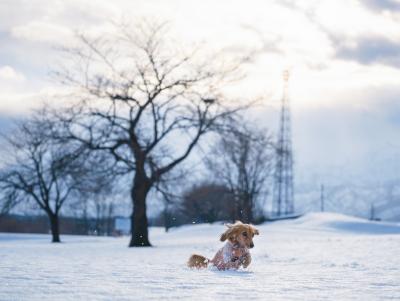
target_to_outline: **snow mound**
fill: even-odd
[[[400,234],[400,224],[396,223],[378,222],[336,213],[309,213],[294,221],[293,224],[307,228],[326,230],[333,230],[343,232],[347,232],[365,234]]]

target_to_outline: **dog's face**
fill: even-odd
[[[238,221],[234,224],[227,224],[228,229],[222,234],[220,240],[224,241],[228,239],[231,243],[240,247],[250,248],[254,247],[253,239],[254,235],[259,235],[259,231],[253,226],[249,224],[244,224]]]

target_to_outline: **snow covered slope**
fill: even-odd
[[[386,234],[400,234],[400,224],[383,222],[372,221],[336,213],[310,213],[292,222],[295,225],[301,225],[303,229],[313,229],[329,231],[334,231],[343,233]]]
[[[155,248],[128,249],[128,238],[108,238],[63,236],[65,243],[56,245],[50,244],[48,235],[0,234],[0,300],[215,300],[369,300],[400,299],[400,225],[376,223],[336,214],[308,214],[300,219],[276,222],[259,226],[261,235],[255,239],[255,247],[252,251],[253,261],[248,270],[219,272],[213,269],[193,270],[186,267],[185,263],[191,253],[199,253],[211,257],[222,244],[218,240],[219,234],[224,230],[224,225],[196,225],[177,228],[166,234],[159,228],[151,228],[151,238]]]

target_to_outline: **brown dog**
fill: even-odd
[[[241,265],[245,268],[248,267],[251,262],[251,257],[249,249],[254,247],[253,239],[254,235],[258,235],[259,231],[254,226],[237,221],[235,224],[227,224],[228,229],[221,235],[220,240],[222,241],[227,241],[223,248],[218,251],[212,260],[210,260],[203,256],[194,254],[189,258],[188,265],[189,267],[204,268],[210,263],[212,264],[220,270],[233,269],[238,269]]]

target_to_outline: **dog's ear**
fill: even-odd
[[[228,229],[221,235],[220,240],[221,241],[223,242],[224,241],[228,239],[232,239],[233,235],[232,235],[234,231],[235,233],[235,228],[233,228],[233,225],[229,224],[227,224]]]
[[[221,233],[220,240],[221,242],[225,241],[227,238],[226,232],[225,231],[222,235]]]
[[[227,224],[228,229],[222,234],[221,233],[220,241],[222,241],[222,242],[228,239],[230,234],[232,230],[230,229],[232,229],[230,224]]]

